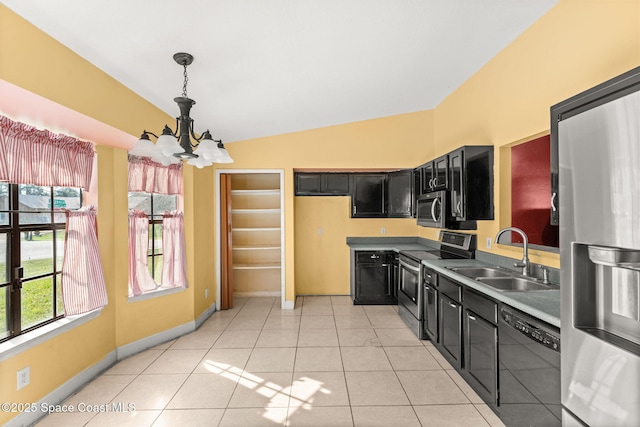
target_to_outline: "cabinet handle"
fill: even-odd
[[[461,201],[458,201],[456,207],[457,212],[461,214],[462,213],[461,210]]]
[[[468,318],[471,320],[475,321],[477,320],[476,317],[472,316],[473,315],[468,314]]]
[[[355,204],[353,207],[353,213],[356,214],[357,212],[357,207]]]
[[[433,203],[431,205],[431,215],[434,222],[438,222],[438,218],[436,218],[435,210],[436,206],[436,203],[440,203],[440,199],[439,198],[435,198],[433,201]]]
[[[370,258],[371,259],[377,259],[380,257],[374,254],[372,254]]]
[[[457,305],[450,302],[448,302],[449,306],[453,308],[457,308]]]
[[[555,193],[552,193],[551,202],[551,208],[553,212],[557,211],[557,208],[555,204],[555,201],[557,197],[557,192],[553,192]]]

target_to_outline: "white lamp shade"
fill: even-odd
[[[207,166],[209,166],[213,163],[211,161],[206,159],[202,156],[201,156],[197,158],[188,159],[187,164],[194,166],[195,166],[199,169],[201,169]]]
[[[132,155],[145,157],[149,157],[153,156],[156,152],[156,148],[152,141],[148,139],[139,139],[133,148],[128,152]]]
[[[215,160],[216,163],[225,163],[225,164],[229,163],[233,163],[234,161],[228,153],[228,151],[224,148],[222,148],[218,147],[218,148],[222,154],[222,157]]]
[[[185,151],[179,144],[176,138],[170,135],[162,134],[158,139],[156,145],[156,149],[160,151],[163,155],[167,156],[171,156],[176,153],[181,153]]]
[[[221,156],[221,152],[220,154],[216,143],[212,139],[204,138],[199,144],[193,153],[209,161],[213,160],[217,157]]]

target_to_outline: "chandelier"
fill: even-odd
[[[201,168],[217,163],[233,163],[232,159],[223,145],[221,140],[214,140],[208,129],[198,137],[194,132],[194,121],[189,115],[191,108],[196,102],[187,96],[187,66],[193,62],[193,56],[188,53],[177,53],[172,56],[176,63],[183,66],[183,89],[182,96],[174,98],[180,110],[180,116],[176,118],[176,130],[171,130],[166,124],[160,136],[145,130],[136,144],[128,153],[137,156],[148,157],[152,160],[165,165],[176,164],[183,160],[188,164]],[[150,140],[149,134],[157,139],[155,144]],[[197,142],[193,144],[191,138]]]

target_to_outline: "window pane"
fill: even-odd
[[[79,188],[69,187],[54,187],[53,191],[54,197],[53,201],[54,205],[53,207],[57,209],[62,208],[75,210],[81,208],[81,191]],[[66,218],[64,213],[56,213],[54,216],[54,222],[59,223],[65,223]]]
[[[62,275],[57,273],[56,278],[56,290],[57,314],[58,316],[63,315],[65,314],[62,296],[62,292],[61,279]]]
[[[56,262],[55,271],[59,272],[62,268],[64,257],[64,246],[66,231],[64,230],[54,230],[53,232],[55,237],[56,251]]]
[[[157,256],[149,257],[148,261],[149,273],[153,278],[155,283],[159,285],[162,284],[162,262],[163,264],[162,256]]]
[[[140,210],[150,215],[151,213],[151,194],[147,193],[139,192],[128,192],[128,209]]]
[[[8,322],[7,311],[8,313],[8,299],[10,292],[8,287],[0,287],[0,339],[7,337],[9,335]]]
[[[7,253],[8,255],[7,244],[8,234],[3,232],[0,236],[0,284],[8,282],[8,277],[7,273],[8,267],[8,262]]]
[[[50,213],[46,212],[51,210],[51,187],[38,186],[29,184],[19,185],[19,210],[21,211],[19,220],[20,224],[35,224],[50,223],[52,219]]]
[[[156,215],[161,215],[165,211],[170,211],[177,210],[177,195],[153,194],[153,213]]]
[[[148,253],[149,255],[156,254],[162,254],[162,232],[163,228],[162,224],[150,224],[149,235],[149,242]]]
[[[4,182],[0,182],[0,225],[9,225],[9,184]]]
[[[37,231],[22,232],[20,241],[21,245],[21,265],[24,269],[22,277],[27,278],[53,272],[53,230]]]
[[[42,322],[53,318],[53,284],[52,277],[45,278],[24,282],[23,281],[21,293],[21,305],[22,311],[21,318],[23,330]]]

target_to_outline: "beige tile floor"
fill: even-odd
[[[502,426],[501,422],[428,341],[418,340],[399,318],[396,306],[353,306],[348,296],[298,297],[295,310],[280,310],[278,298],[237,298],[233,310],[214,313],[197,331],[122,360],[88,384],[65,402],[76,406],[120,403],[135,406],[135,412],[81,412],[52,414],[39,421],[38,427],[57,426],[273,426]]]

